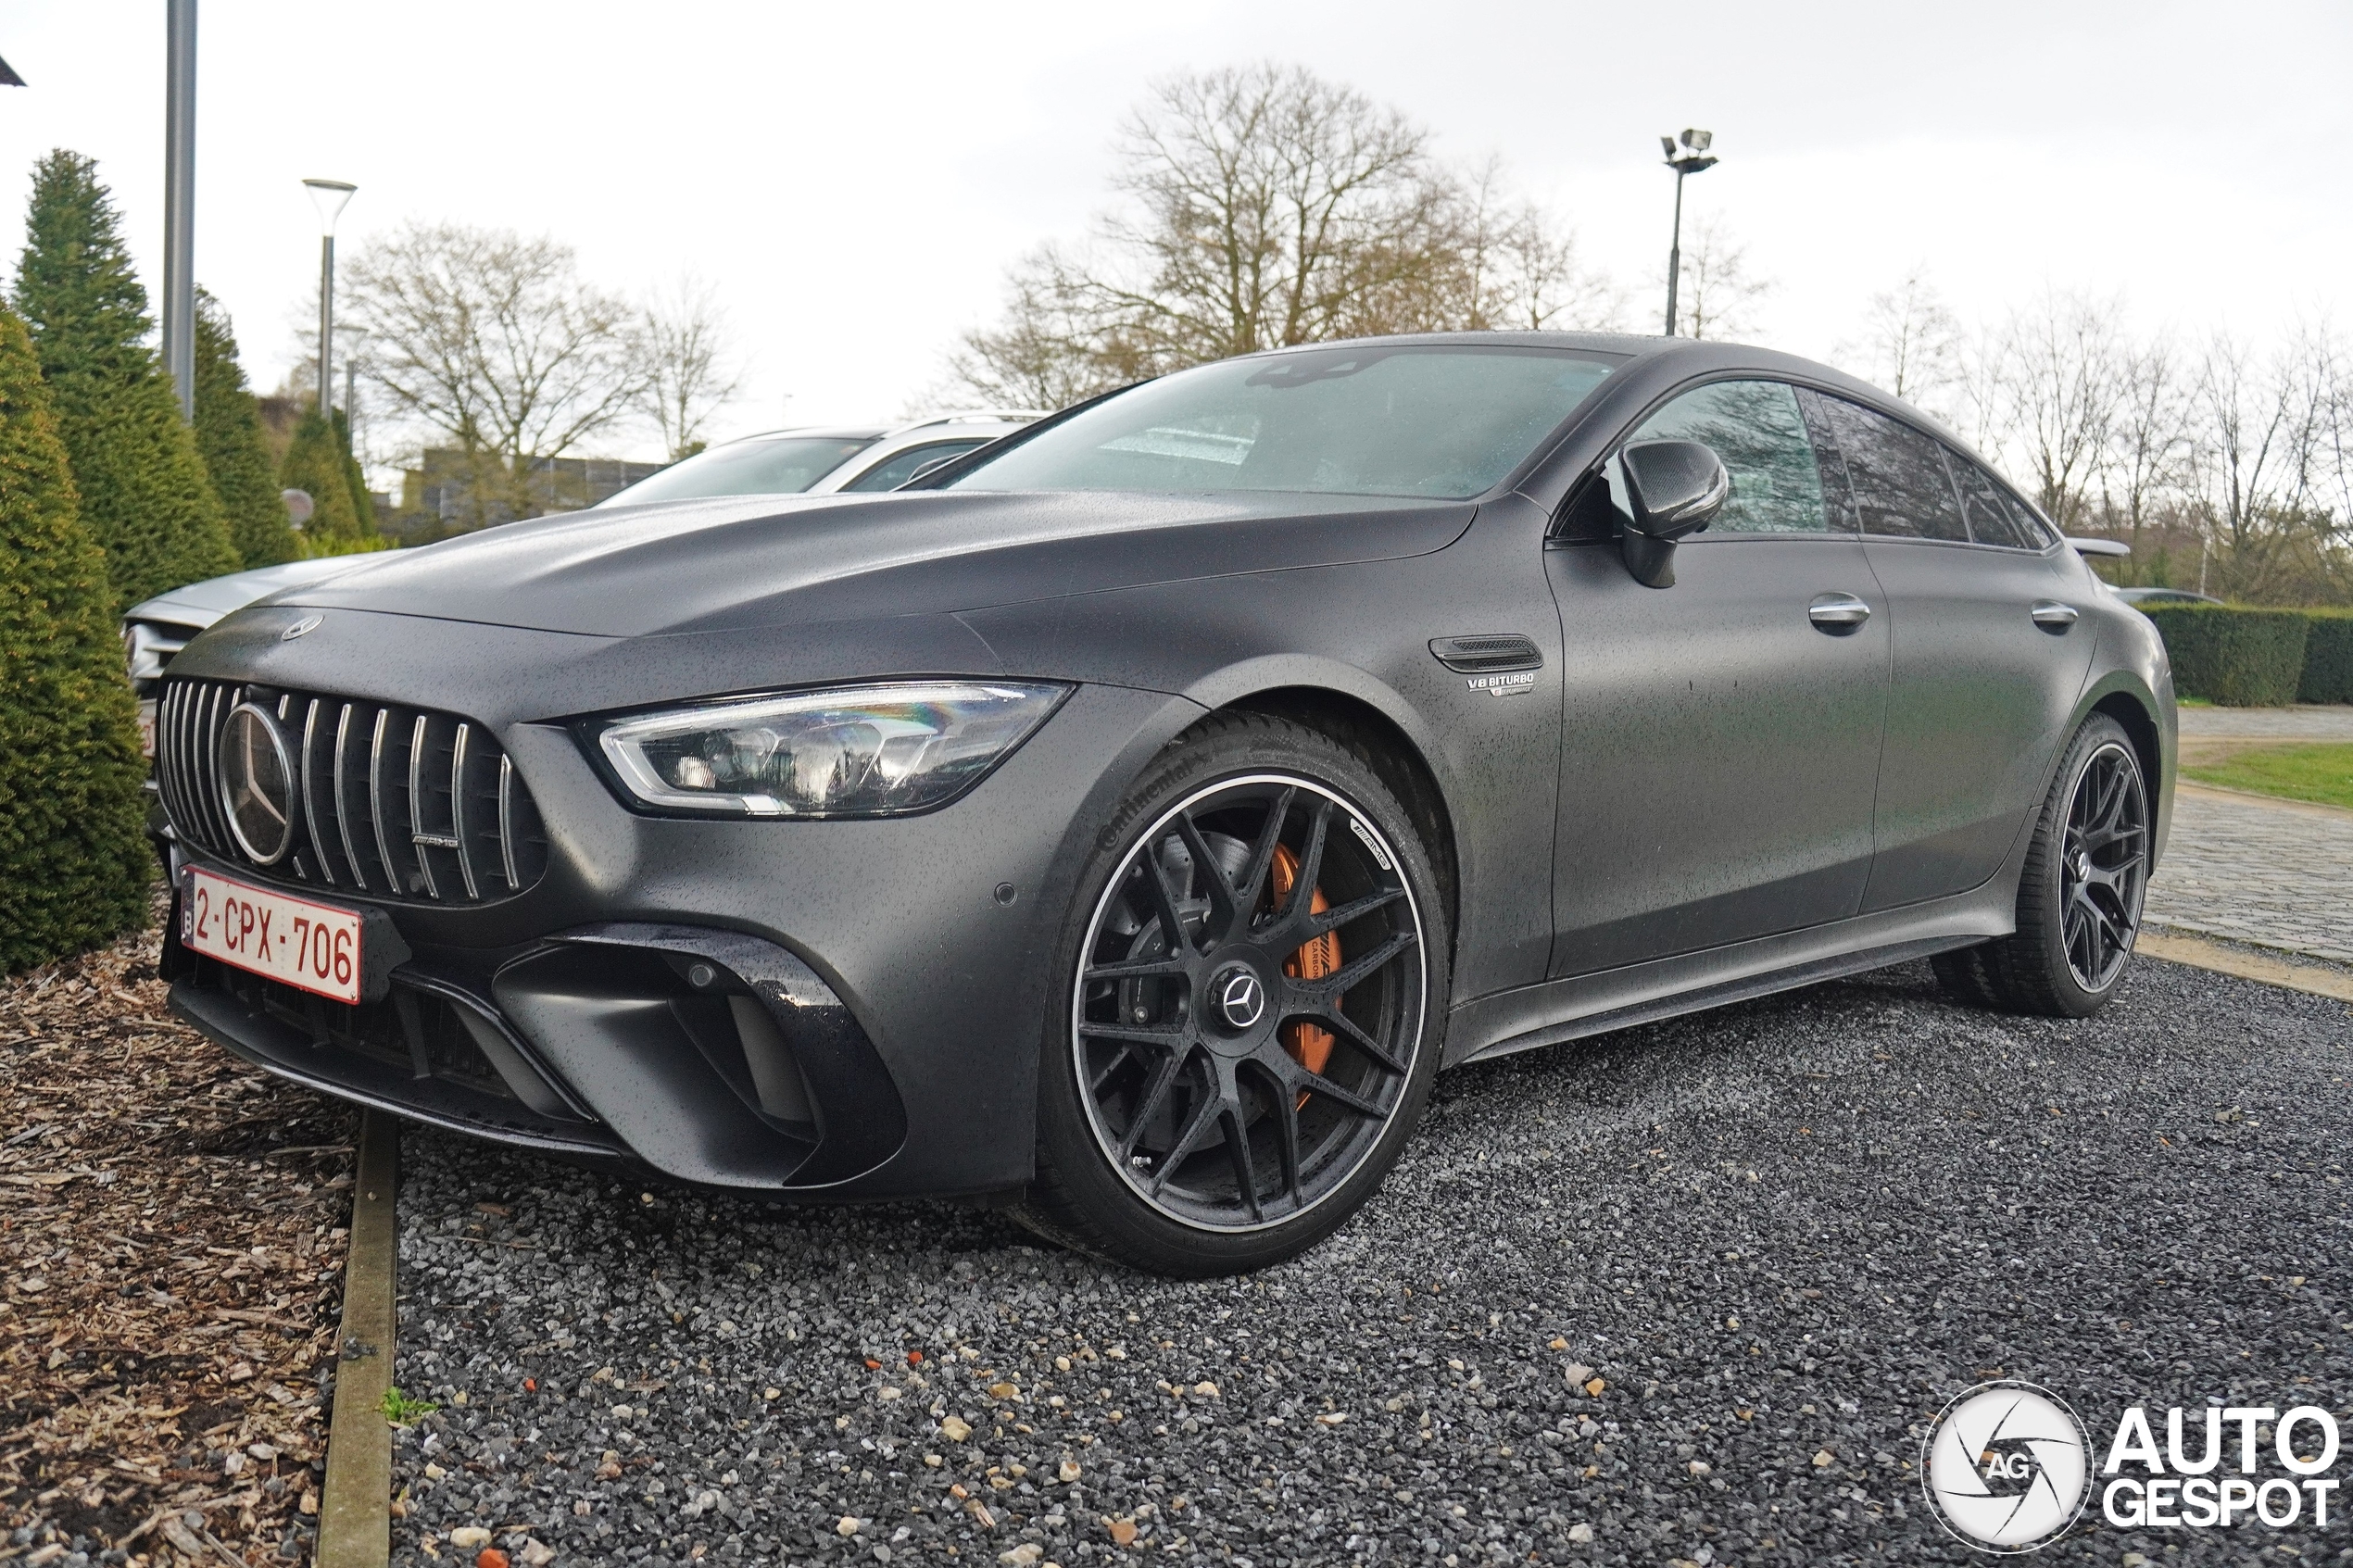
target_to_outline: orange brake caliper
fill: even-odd
[[[1336,972],[1341,965],[1341,947],[1337,932],[1327,932],[1303,945],[1283,963],[1284,974],[1295,978],[1316,980]],[[1282,1040],[1289,1052],[1311,1073],[1322,1073],[1336,1042],[1331,1032],[1311,1023],[1294,1022],[1284,1027]],[[1288,847],[1277,845],[1272,862],[1273,893],[1278,901],[1287,901],[1297,876],[1298,858]],[[1328,901],[1319,886],[1312,890],[1308,911],[1320,914],[1328,909]],[[1298,1096],[1298,1105],[1303,1107],[1308,1097],[1304,1090]]]

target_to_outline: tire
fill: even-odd
[[[1440,1060],[1453,937],[1428,847],[1365,748],[1315,729],[1263,714],[1216,714],[1185,734],[1158,758],[1100,835],[1063,929],[1041,1063],[1035,1177],[1015,1217],[1050,1240],[1101,1259],[1176,1277],[1205,1277],[1255,1270],[1300,1254],[1337,1228],[1379,1187],[1419,1119]]]
[[[2085,1018],[2108,1005],[2129,968],[2145,892],[2154,819],[2138,753],[2121,726],[2106,715],[2093,715],[2074,736],[2037,819],[2020,882],[2014,935],[1934,958],[1932,965],[1943,987],[1961,1001],[2020,1013],[2069,1018]]]

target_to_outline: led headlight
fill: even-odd
[[[821,818],[896,815],[937,808],[971,787],[1041,724],[1071,690],[1062,684],[979,681],[912,681],[758,697],[613,721],[597,734],[598,746],[627,791],[648,808],[708,814]]]

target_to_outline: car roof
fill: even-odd
[[[977,425],[1019,426],[1048,417],[1048,412],[1035,409],[990,408],[946,412],[899,424],[788,427],[736,437],[721,445],[791,437],[874,441],[938,430],[941,434],[958,433],[953,427]]]
[[[1833,367],[1774,349],[1723,341],[1608,332],[1556,331],[1473,331],[1392,334],[1290,345],[1235,358],[1274,358],[1351,348],[1483,345],[1579,351],[1614,356],[1624,361],[1611,379],[1616,383],[1638,364],[1653,370],[1644,380],[1674,382],[1713,371],[1748,371],[1812,384],[1897,417],[1931,433],[1957,450],[1999,472],[1972,444],[1936,417],[1876,386]]]
[[[1455,346],[1465,345],[1563,349],[1620,356],[1628,362],[1676,362],[1697,373],[1712,370],[1749,369],[1818,382],[1825,386],[1871,402],[1890,405],[1962,446],[1967,445],[1935,419],[1875,386],[1836,368],[1775,349],[1716,340],[1601,332],[1540,331],[1485,331],[1391,335],[1312,344],[1263,351],[1263,357],[1329,351],[1353,346]]]

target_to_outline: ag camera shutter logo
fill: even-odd
[[[1924,1446],[1923,1484],[1931,1511],[1947,1530],[1969,1546],[1994,1554],[2018,1554],[2035,1550],[2064,1534],[2079,1517],[2090,1494],[2089,1440],[2081,1421],[2065,1402],[2039,1386],[2007,1379],[1969,1389],[1947,1405],[1931,1428]]]

